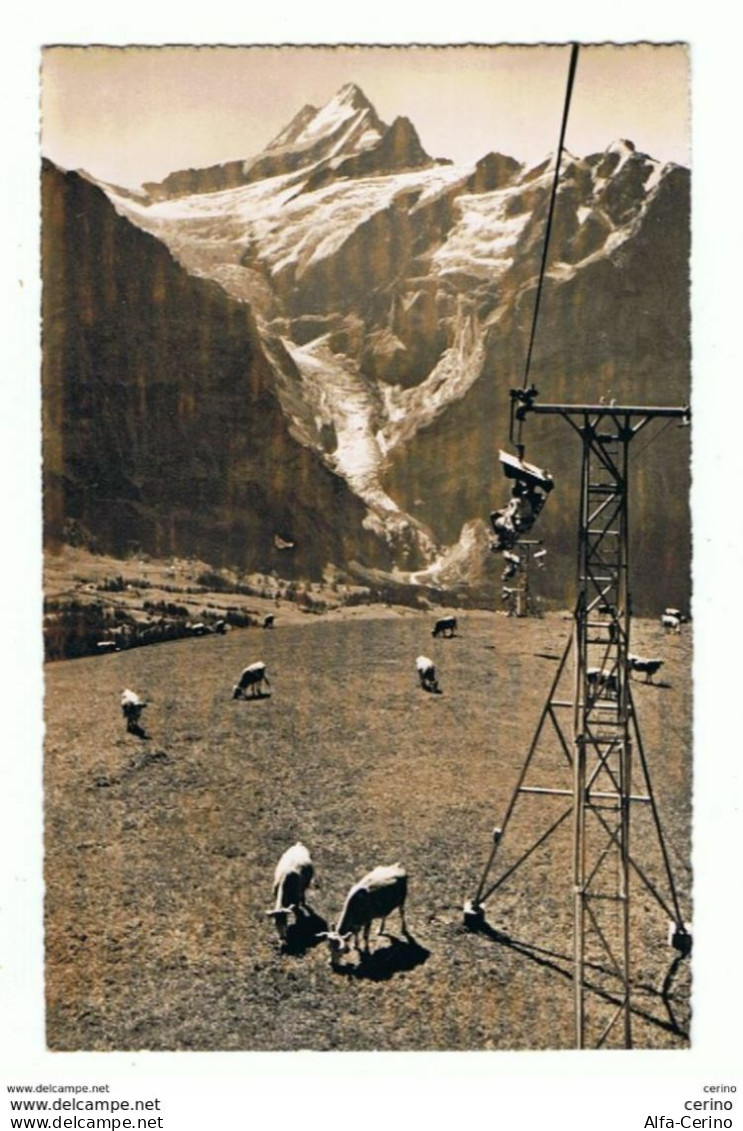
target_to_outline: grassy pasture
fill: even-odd
[[[471,935],[462,926],[462,902],[473,894],[531,739],[571,626],[563,616],[523,621],[477,611],[460,615],[458,637],[432,640],[430,615],[390,610],[351,610],[279,625],[272,631],[248,629],[46,666],[45,832],[47,1041],[56,1050],[498,1049],[565,1048],[573,1045],[572,932],[570,821],[485,904],[489,931]],[[299,838],[310,847],[317,871],[309,901],[319,920],[335,920],[349,885],[375,864],[403,861],[410,873],[407,922],[415,942],[383,938],[367,966],[333,974],[324,943],[280,952],[268,909],[273,868],[282,851]],[[690,915],[691,633],[665,637],[655,622],[634,624],[633,651],[665,658],[660,687],[632,684],[643,738],[684,911]],[[661,997],[675,952],[666,945],[666,918],[637,883],[633,898],[634,1045],[646,1048],[682,1048],[689,1042],[689,963],[683,963]],[[502,848],[513,856],[552,815],[555,802],[520,801]],[[230,691],[244,665],[259,659],[266,661],[272,694],[255,701],[233,701]],[[638,808],[633,825],[633,852],[651,877],[660,877],[659,859],[647,812]],[[127,734],[117,700],[126,685],[151,702],[143,717],[147,739]],[[421,651],[435,660],[442,695],[425,694],[418,686],[414,662]],[[598,963],[589,978],[601,994],[613,991]],[[590,1011],[605,1017],[599,994],[589,993]]]

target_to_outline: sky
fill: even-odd
[[[322,107],[344,83],[353,82],[360,86],[386,124],[401,114],[411,119],[428,154],[469,166],[493,149],[533,164],[557,147],[566,88],[570,49],[569,44],[516,46],[309,46],[299,47],[175,46],[103,47],[48,46],[43,50],[41,70],[42,153],[66,170],[83,169],[99,178],[132,187],[182,169],[247,158],[261,151],[306,104]],[[581,46],[565,143],[577,157],[602,150],[619,138],[626,138],[654,158],[689,165],[689,51],[685,44],[640,44]]]

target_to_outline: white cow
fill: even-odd
[[[261,685],[265,682],[266,685],[270,686],[270,682],[267,675],[265,663],[259,661],[250,665],[243,670],[239,682],[233,689],[233,699],[242,697],[247,698],[246,692],[248,688],[251,688],[251,697],[261,696]]]
[[[274,907],[265,913],[274,919],[280,939],[286,941],[289,912],[293,912],[298,922],[300,908],[307,914],[306,891],[312,881],[314,870],[309,851],[300,841],[284,852],[275,868],[273,884]]]
[[[127,688],[123,692],[121,698],[121,705],[122,713],[127,723],[127,731],[132,732],[136,732],[138,728],[139,720],[141,713],[147,705],[136,693]]]
[[[633,654],[628,654],[627,659],[630,670],[641,673],[645,673],[646,678],[645,682],[652,682],[652,678],[662,666],[664,661],[658,658],[645,658],[637,656]]]
[[[427,691],[438,692],[438,683],[436,679],[435,666],[433,662],[427,656],[419,655],[416,660],[416,667],[422,689]]]
[[[618,682],[616,673],[601,668],[591,667],[586,670],[586,679],[595,696],[599,695],[603,692],[608,696],[616,696],[618,693]]]
[[[381,920],[377,934],[382,935],[386,918],[395,910],[399,909],[403,933],[409,937],[405,920],[404,907],[407,891],[407,873],[399,863],[389,866],[377,866],[351,887],[336,927],[317,936],[327,938],[330,950],[330,962],[335,968],[341,955],[350,952],[349,940],[353,937],[353,944],[360,954],[359,935],[363,931],[364,955],[369,955],[369,934],[372,921]]]

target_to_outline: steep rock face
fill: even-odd
[[[489,153],[477,162],[473,174],[468,178],[466,186],[469,193],[484,193],[504,188],[513,183],[522,169],[522,165],[513,158],[497,153]]]
[[[618,404],[687,404],[689,400],[689,172],[677,167],[664,179],[637,224],[636,233],[612,257],[596,256],[577,271],[557,270],[547,277],[542,297],[543,310],[549,312],[538,327],[530,376],[541,392],[540,401],[568,404],[615,399]],[[529,286],[485,332],[486,350],[482,379],[472,384],[463,398],[393,452],[383,481],[386,489],[406,507],[421,499],[416,515],[431,523],[444,543],[458,538],[461,514],[486,514],[507,500],[508,488],[498,469],[498,447],[507,447],[509,399],[496,391],[521,386],[536,291]],[[688,432],[655,423],[630,445],[633,585],[639,607],[659,608],[677,593],[681,604],[689,600],[690,480]],[[555,598],[571,591],[578,505],[580,443],[560,417],[531,417],[525,424],[526,458],[550,469],[558,483],[534,533],[551,548],[551,570],[538,579],[543,592]],[[435,482],[435,496],[427,487]]]
[[[122,554],[136,546],[156,554],[196,554],[210,561],[317,575],[328,561],[371,557],[382,567],[391,564],[386,545],[362,525],[368,513],[343,480],[321,465],[313,453],[293,437],[275,391],[271,367],[249,307],[233,302],[216,283],[190,277],[158,242],[118,217],[102,192],[79,177],[45,164],[43,175],[43,352],[45,516],[46,539],[52,545],[60,538],[65,520],[74,518],[94,533],[103,547]],[[296,544],[292,551],[277,552],[275,535]]]
[[[142,187],[149,198],[153,200],[164,200],[175,197],[214,192],[236,187],[246,183],[246,163],[240,159],[204,168],[180,170],[169,175],[161,182],[146,182]]]
[[[210,279],[239,304],[250,303],[273,385],[294,434],[367,505],[366,524],[387,541],[399,570],[428,571],[449,560],[471,569],[474,585],[483,572],[474,560],[483,547],[470,525],[503,500],[497,448],[507,445],[509,392],[523,377],[554,172],[554,156],[529,169],[499,152],[485,155],[474,168],[447,167],[425,155],[412,124],[401,118],[385,127],[359,89],[349,84],[323,108],[305,107],[262,153],[244,163],[240,185],[156,199],[106,190],[120,215],[158,238],[190,274]],[[547,400],[685,403],[689,400],[689,172],[642,154],[627,140],[587,157],[563,156],[531,375]],[[662,542],[673,603],[683,604],[689,589],[685,573],[689,539],[687,437],[676,430],[663,436],[661,456],[651,443],[637,455],[636,546],[641,562]],[[571,592],[577,456],[557,427],[531,418],[526,435],[534,461],[552,466],[560,482],[540,523],[563,563],[541,578],[563,600]],[[664,580],[638,572],[638,585],[657,606]],[[469,531],[466,553],[452,548]]]
[[[346,158],[337,166],[336,175],[340,177],[361,177],[371,175],[381,175],[419,168],[426,168],[435,164],[423,149],[413,124],[406,117],[398,117],[383,134],[379,143],[357,155]]]

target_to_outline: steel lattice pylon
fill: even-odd
[[[631,601],[629,592],[628,461],[630,440],[653,419],[660,417],[688,418],[688,409],[570,405],[529,405],[529,412],[560,414],[581,437],[582,459],[578,548],[578,592],[572,629],[530,747],[500,827],[494,830],[493,846],[476,893],[465,909],[465,923],[474,930],[484,922],[483,903],[572,816],[573,966],[576,1047],[585,1048],[590,1036],[597,1048],[620,1036],[622,1046],[631,1047],[630,897],[632,876],[638,878],[673,922],[672,943],[681,953],[688,953],[691,939],[683,920],[655,801],[631,692],[628,656],[630,649]],[[569,802],[519,857],[492,880],[496,859],[518,801],[526,795],[554,804],[561,798]],[[636,803],[649,807],[664,867],[666,898],[633,856],[630,838],[631,809]],[[586,970],[588,946],[619,987],[599,1023],[586,1033]],[[556,738],[557,763],[540,762],[544,736]],[[529,780],[530,770],[547,767],[548,779],[535,784]],[[566,688],[572,656],[572,684]]]

